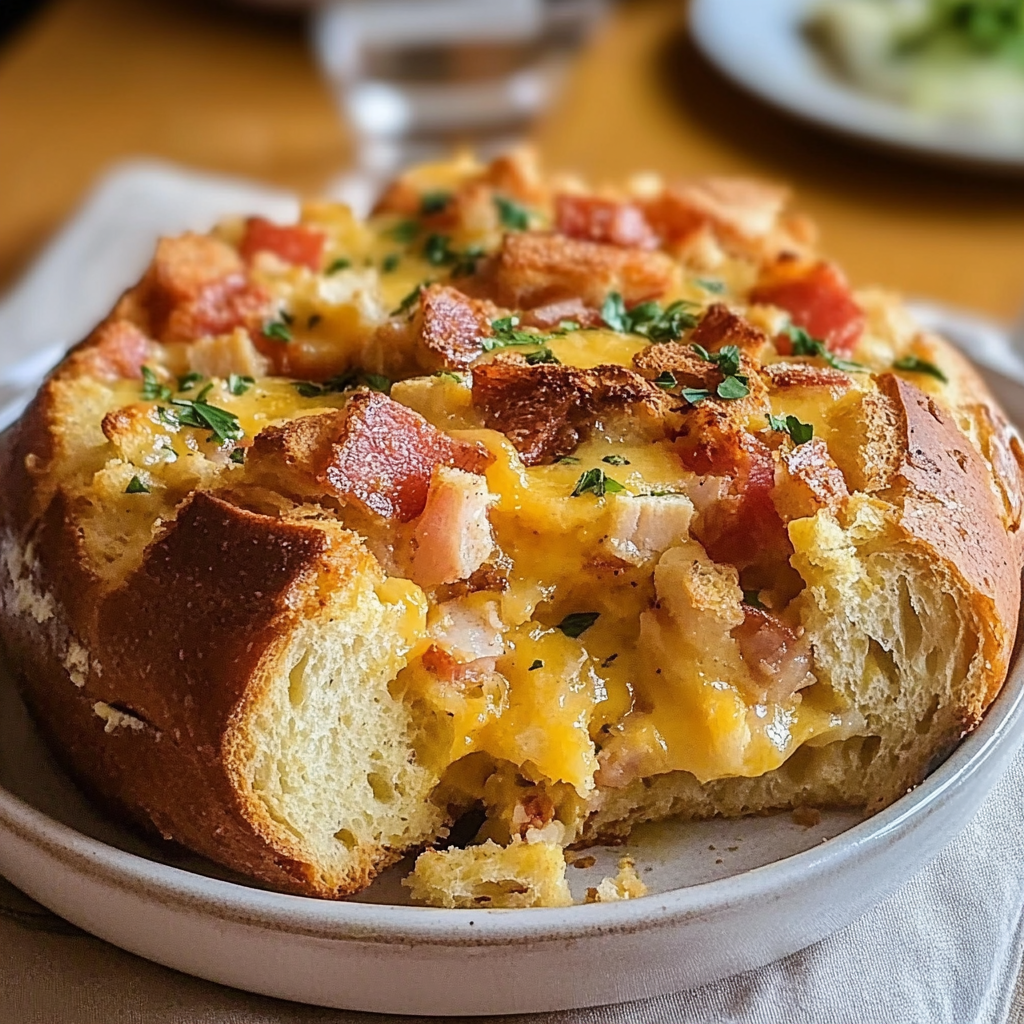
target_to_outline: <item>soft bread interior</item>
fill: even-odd
[[[228,736],[227,745],[235,748],[242,784],[283,842],[299,849],[302,860],[316,865],[318,887],[330,891],[363,885],[407,847],[422,843],[444,825],[440,809],[428,799],[438,776],[418,760],[414,747],[415,725],[409,707],[389,694],[388,685],[403,665],[422,627],[423,615],[413,587],[400,581],[383,581],[367,570],[331,592],[321,613],[298,624],[263,669],[262,693]]]

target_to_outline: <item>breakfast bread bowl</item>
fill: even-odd
[[[100,326],[59,365],[2,444],[0,635],[29,707],[54,750],[87,790],[140,825],[278,890],[333,899],[356,893],[402,856],[425,849],[412,884],[414,897],[447,906],[527,906],[566,902],[563,847],[624,838],[638,821],[823,807],[882,808],[913,786],[977,724],[1003,684],[1016,631],[1021,563],[1021,442],[973,370],[946,342],[919,329],[890,294],[852,290],[775,187],[733,180],[669,183],[650,177],[598,192],[571,178],[542,178],[526,155],[479,165],[467,158],[412,170],[389,188],[365,222],[340,205],[308,204],[296,226],[250,218],[159,243],[152,265]],[[607,880],[596,899],[637,895],[639,886]],[[470,843],[448,848],[451,825],[473,819]]]

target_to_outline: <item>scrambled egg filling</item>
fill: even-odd
[[[411,181],[414,213],[402,213],[402,190],[365,224],[341,206],[308,206],[302,224],[323,241],[313,267],[264,250],[251,257],[247,281],[265,301],[259,330],[239,326],[195,340],[170,329],[148,348],[139,378],[90,384],[96,417],[67,441],[81,490],[94,494],[95,527],[84,509],[86,547],[113,582],[139,563],[149,540],[194,488],[210,489],[265,515],[338,519],[362,536],[387,573],[387,600],[406,604],[403,643],[412,652],[392,691],[424,713],[423,757],[434,765],[456,802],[500,805],[508,833],[551,826],[558,802],[584,801],[600,786],[619,787],[656,774],[685,769],[701,780],[769,773],[802,745],[846,737],[858,726],[816,669],[801,623],[801,581],[789,561],[801,533],[787,524],[838,506],[847,490],[839,464],[855,406],[872,387],[870,371],[892,367],[894,345],[871,325],[841,359],[807,331],[785,334],[792,317],[755,291],[765,253],[728,251],[705,232],[698,251],[675,252],[653,310],[615,293],[582,324],[572,303],[549,327],[524,328],[514,298],[537,286],[534,277],[497,287],[498,306],[481,296],[506,235],[517,230],[544,239],[555,224],[549,203],[513,202],[469,164],[424,169]],[[572,442],[535,457],[478,402],[474,373],[530,367],[641,368],[648,407],[664,392],[668,418],[650,421],[600,408]],[[484,336],[469,358],[423,350],[425,290],[432,282],[467,290],[460,316],[479,315]],[[367,414],[384,415],[377,391],[408,412],[371,436],[385,454],[342,466],[337,433],[308,438],[294,425],[345,416],[360,395]],[[395,482],[390,459],[409,431],[451,451],[420,483]],[[689,342],[715,303],[730,324],[716,349]],[[705,387],[642,360],[656,348],[710,376]],[[905,366],[927,390],[942,376],[924,351]],[[248,227],[240,221],[219,227],[218,242],[245,249]],[[380,513],[390,487],[415,504],[412,515]],[[455,202],[462,204],[453,223],[431,227],[429,207]],[[540,785],[547,795],[523,812],[522,785]],[[114,530],[99,527],[101,507],[121,513]],[[446,556],[465,562],[460,574],[446,567]],[[788,277],[776,291],[784,308]]]

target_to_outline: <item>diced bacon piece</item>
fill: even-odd
[[[698,474],[731,479],[728,496],[708,506],[700,520],[698,534],[710,557],[717,562],[727,563],[740,568],[787,558],[792,551],[787,532],[772,500],[775,483],[775,460],[770,449],[750,433],[739,429],[707,434],[695,448],[680,451],[684,464]]]
[[[266,313],[270,299],[263,290],[248,280],[240,256],[229,246],[213,237],[188,234],[178,238],[162,239],[158,244],[153,263],[137,289],[132,292],[121,305],[127,308],[141,307],[152,335],[162,341],[192,341],[202,337],[228,333],[237,327],[255,329]]]
[[[343,428],[332,444],[327,463],[316,477],[328,490],[385,518],[408,522],[421,514],[426,506],[429,486],[435,467],[442,465],[478,474],[484,471],[493,457],[481,446],[456,440],[438,430],[419,414],[376,392],[361,392],[353,395],[346,407]]]
[[[765,237],[775,227],[790,194],[786,189],[747,179],[711,178],[670,186],[645,204],[646,218],[663,241],[672,244],[684,242],[709,224],[722,238],[750,241]]]
[[[129,321],[119,319],[106,322],[100,326],[91,338],[76,350],[72,358],[83,374],[102,380],[141,379],[141,368],[148,358],[151,342],[139,328]]]
[[[513,232],[505,235],[500,249],[480,279],[480,285],[494,293],[491,297],[505,307],[520,309],[529,309],[569,299],[579,299],[586,307],[599,308],[611,291],[619,292],[628,306],[659,297],[667,290],[673,279],[675,268],[671,259],[662,253],[629,249],[539,232]]]
[[[523,325],[546,330],[558,327],[563,321],[570,321],[587,328],[603,326],[603,320],[599,310],[588,307],[579,299],[568,299],[535,308],[524,314],[522,318]]]
[[[428,588],[467,579],[489,559],[494,551],[494,537],[488,517],[488,509],[495,499],[482,476],[439,465],[434,468],[424,510],[418,518],[412,536],[411,579],[420,586]]]
[[[558,232],[571,238],[582,239],[624,247],[652,249],[657,247],[658,239],[648,223],[642,209],[634,203],[601,198],[596,196],[561,194],[555,198],[555,225]]]
[[[252,217],[247,220],[245,232],[240,247],[240,254],[247,263],[251,263],[259,252],[270,252],[285,262],[317,271],[321,268],[326,238],[324,232],[304,225],[279,225],[260,217]]]
[[[688,530],[694,511],[692,503],[685,495],[671,494],[656,496],[636,496],[613,499],[611,524],[604,544],[619,558],[631,564],[640,565],[688,537]]]
[[[638,374],[621,366],[605,365],[586,370],[560,365],[528,365],[494,362],[474,368],[472,391],[474,404],[484,412],[486,426],[502,431],[517,449],[525,465],[535,465],[571,452],[599,419],[612,415],[628,416],[638,430],[649,430],[660,425],[662,393]]]
[[[487,300],[472,299],[456,289],[445,285],[433,284],[422,291],[418,310],[413,322],[413,330],[423,350],[420,361],[426,369],[463,369],[474,361],[482,352],[482,339],[494,335],[490,323],[502,315],[502,311]]]
[[[849,285],[841,271],[834,265],[824,261],[808,264],[803,260],[779,260],[764,274],[749,296],[751,302],[773,305],[787,311],[796,325],[802,327],[813,337],[822,340],[831,351],[841,356],[849,356],[864,329],[865,319],[863,311],[854,299]],[[777,340],[778,351],[788,354],[789,348],[784,337]]]
[[[739,645],[741,656],[754,677],[764,688],[764,696],[769,700],[778,702],[787,701],[799,690],[814,683],[812,652],[808,641],[802,630],[798,631],[787,625],[776,616],[764,610],[744,605],[744,621],[731,632]]]
[[[836,511],[849,496],[845,478],[831,457],[824,441],[819,437],[780,453],[780,462],[775,475],[776,485],[772,500],[784,522],[813,515],[824,508]]]
[[[689,338],[690,344],[698,344],[713,353],[726,345],[736,345],[743,351],[756,354],[768,340],[764,334],[741,316],[733,313],[723,303],[715,303],[708,308]]]

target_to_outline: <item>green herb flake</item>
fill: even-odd
[[[792,342],[793,354],[799,356],[806,356],[822,358],[828,365],[836,369],[847,372],[868,372],[868,368],[858,363],[842,359],[834,355],[826,346],[824,342],[811,336],[804,328],[791,324],[786,327],[785,332]]]
[[[690,404],[694,406],[711,397],[711,392],[706,389],[690,388],[683,388],[680,393],[683,398]]]
[[[464,379],[462,375],[456,372],[448,370],[441,370],[433,373],[432,377],[444,379],[448,379],[461,384]]]
[[[124,493],[128,494],[151,493],[149,488],[143,483],[139,476],[135,475],[131,479],[126,488]]]
[[[724,282],[716,279],[702,278],[695,278],[694,283],[704,291],[714,294],[722,294],[725,290]]]
[[[230,454],[230,461],[235,464],[244,464],[246,456],[246,449],[242,447],[235,447]]]
[[[384,233],[389,237],[402,244],[408,244],[419,234],[420,226],[417,221],[409,219],[401,221]]]
[[[150,367],[143,365],[141,370],[143,382],[142,387],[142,399],[150,401],[165,401],[170,399],[172,393],[170,388],[160,382],[154,371]]]
[[[190,390],[196,384],[204,380],[204,376],[200,373],[192,371],[177,378],[177,389],[179,393],[186,392]]]
[[[578,612],[567,615],[556,627],[566,635],[572,638],[577,638],[594,625],[599,617],[600,612]]]
[[[950,383],[947,375],[936,365],[913,355],[907,355],[893,362],[893,368],[901,371],[925,374],[931,376],[945,384]]]
[[[293,381],[292,383],[301,397],[308,398],[312,398],[320,396],[325,393],[323,388],[318,384],[307,381]]]
[[[741,375],[730,375],[725,377],[716,390],[717,396],[725,400],[734,400],[743,398],[749,395],[748,377]]]
[[[438,266],[453,262],[457,258],[450,248],[450,237],[442,234],[430,234],[424,243],[423,256],[431,265]]]
[[[228,389],[231,394],[235,396],[239,396],[244,394],[255,385],[255,381],[253,377],[246,375],[240,375],[232,373],[228,379]]]
[[[396,270],[400,261],[400,254],[396,253],[389,253],[381,260],[381,269],[383,273],[390,273]]]
[[[454,197],[451,192],[440,190],[436,190],[422,194],[420,202],[420,213],[424,216],[430,216],[443,212],[449,205]]]
[[[676,387],[678,384],[676,377],[671,372],[666,370],[661,373],[652,381],[656,386],[664,390],[669,390]]]
[[[340,257],[331,261],[323,273],[328,276],[344,270],[350,269],[352,265],[351,259],[344,257]]]
[[[392,386],[392,381],[384,375],[372,373],[363,373],[360,378],[362,383],[371,390],[385,394],[389,394]]]
[[[491,322],[492,336],[483,337],[479,339],[485,352],[512,346],[540,346],[544,344],[545,336],[535,332],[518,329],[520,321],[519,316],[511,315],[506,317],[499,318]]]
[[[620,483],[609,477],[599,468],[593,468],[584,472],[578,480],[575,487],[571,493],[571,497],[578,497],[589,493],[601,498],[606,494],[618,493],[624,490],[624,486]]]
[[[749,606],[754,608],[763,609],[766,607],[760,600],[760,590],[743,590],[743,602]]]
[[[209,429],[211,433],[206,440],[222,444],[229,440],[239,440],[244,434],[237,416],[230,412],[209,404],[204,399],[212,385],[212,381],[200,393],[195,400],[173,399],[172,403],[177,423],[183,426]]]
[[[787,433],[797,446],[811,440],[813,436],[813,425],[801,422],[795,415],[779,416],[768,414],[769,427],[774,431]]]
[[[534,671],[538,669],[543,668],[544,662],[539,659],[535,659],[529,667],[528,671]]]
[[[527,364],[531,365],[546,364],[560,364],[560,360],[557,358],[549,347],[545,345],[538,349],[537,351],[526,354],[524,358]]]
[[[262,330],[263,335],[268,339],[277,341],[284,344],[288,344],[293,341],[293,337],[290,327],[288,314],[282,313],[279,319],[271,320],[264,323]]]
[[[601,662],[600,665],[601,668],[608,668],[618,657],[618,653],[612,653]]]
[[[556,461],[559,462],[557,463],[574,465],[580,463],[580,458],[569,455],[559,457]]]
[[[396,316],[408,313],[419,300],[423,289],[432,282],[424,281],[419,283],[401,300],[399,304],[390,314],[390,316]]]
[[[471,245],[460,253],[453,253],[453,263],[450,275],[454,278],[469,276],[475,273],[478,261],[485,255],[485,249],[480,245]]]
[[[623,456],[615,454],[602,457],[602,462],[616,466],[631,465],[630,461]]]
[[[530,220],[529,212],[525,207],[511,199],[501,196],[494,196],[494,203],[498,213],[501,225],[508,230],[519,231],[524,231],[529,228]]]
[[[627,311],[622,295],[617,292],[610,292],[602,305],[601,316],[604,323],[616,332],[638,334],[655,343],[663,343],[678,340],[686,329],[696,326],[697,320],[692,311],[696,307],[679,299],[663,310],[657,302],[649,301],[640,304]]]

